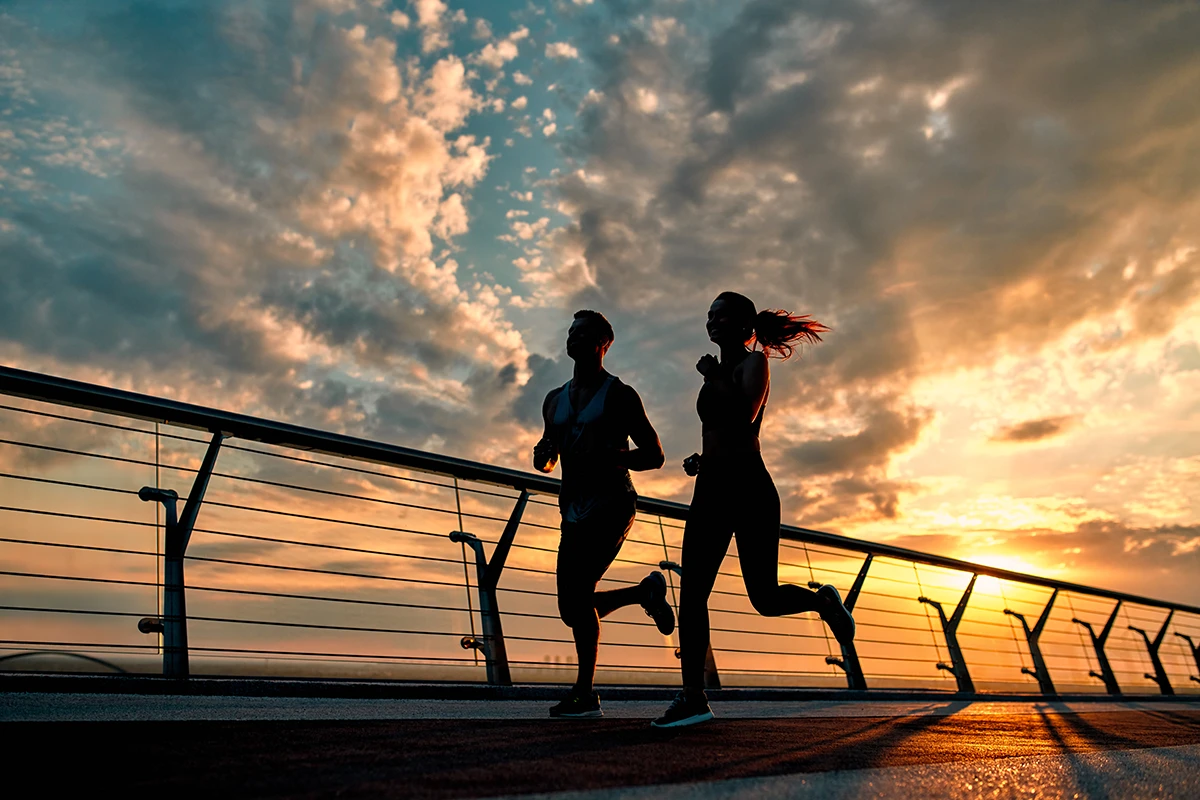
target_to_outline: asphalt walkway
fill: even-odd
[[[206,796],[467,798],[530,795],[587,800],[614,798],[871,797],[1200,797],[1200,710],[1195,703],[991,703],[946,701],[911,703],[741,701],[715,704],[716,721],[670,732],[652,729],[647,722],[663,704],[632,701],[606,703],[604,720],[554,721],[544,718],[547,703],[530,701],[446,701],[0,693],[0,722],[11,779],[57,792],[117,788],[135,795],[167,793]],[[57,756],[57,769],[44,769],[47,752]]]

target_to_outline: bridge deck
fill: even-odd
[[[635,701],[605,703],[606,719],[590,721],[552,721],[544,718],[546,703],[525,701],[356,700],[320,698],[176,697],[28,693],[0,694],[0,714],[9,765],[43,788],[115,786],[139,794],[164,790],[192,795],[363,796],[457,798],[576,791],[583,797],[787,796],[852,797],[1003,796],[1200,797],[1200,711],[1194,703],[990,703],[943,701],[931,703],[739,702],[713,704],[718,720],[686,730],[656,731],[647,724],[662,703]],[[46,753],[58,754],[61,768],[48,771],[42,767]]]

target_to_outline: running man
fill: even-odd
[[[578,679],[565,699],[550,709],[550,717],[602,717],[599,699],[593,688],[600,633],[599,620],[619,608],[639,603],[665,636],[675,629],[675,613],[666,599],[666,581],[658,570],[652,573],[635,586],[600,592],[595,587],[617,555],[634,521],[636,493],[628,472],[658,469],[664,464],[663,448],[636,391],[603,369],[603,359],[615,336],[607,319],[597,311],[581,310],[575,314],[567,336],[566,353],[574,362],[573,378],[548,394],[543,404],[544,434],[533,450],[534,468],[549,474],[561,456],[563,473],[559,502],[562,520],[556,571],[559,614],[572,631],[578,659]],[[629,450],[630,438],[637,447]]]

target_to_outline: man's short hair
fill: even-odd
[[[611,325],[604,315],[599,312],[592,310],[585,309],[575,312],[573,319],[577,320],[582,319],[594,322],[599,328],[604,338],[603,346],[606,348],[611,345],[615,338],[614,332]]]

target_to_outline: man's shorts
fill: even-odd
[[[567,578],[570,582],[585,585],[591,592],[616,557],[632,526],[636,513],[636,494],[616,495],[584,520],[562,523],[557,565],[557,572],[560,578]],[[560,579],[560,595],[564,587]]]

